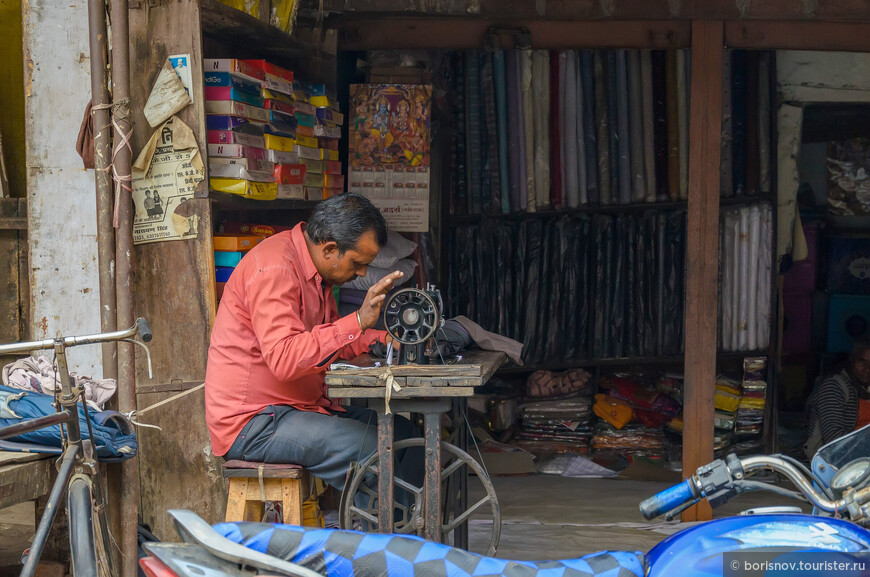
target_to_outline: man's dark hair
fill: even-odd
[[[849,359],[853,361],[858,357],[861,352],[865,350],[870,349],[870,336],[864,336],[860,337],[854,341],[850,354]]]
[[[387,225],[381,213],[367,198],[355,193],[348,193],[335,196],[318,203],[307,221],[305,230],[310,240],[315,244],[321,244],[332,241],[337,243],[340,254],[356,247],[362,235],[368,231],[373,231],[379,246],[384,247],[387,242]]]

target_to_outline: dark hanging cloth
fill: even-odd
[[[493,59],[494,55],[488,52],[482,52],[480,57],[481,65],[481,87],[483,98],[484,135],[483,139],[484,159],[484,171],[482,188],[484,212],[501,212],[501,196],[497,110]]]
[[[601,204],[611,204],[611,197],[610,148],[610,125],[608,101],[608,82],[605,73],[605,56],[603,50],[595,50],[594,56],[595,117],[596,121],[599,199]]]
[[[668,177],[669,187],[668,192],[670,200],[679,200],[680,196],[680,135],[678,67],[676,50],[667,50],[666,55],[665,75],[666,89],[667,123],[668,145]]]
[[[89,101],[86,106],[81,126],[77,137],[76,146],[76,150],[81,157],[85,169],[95,169],[95,156],[94,133],[92,110],[92,101]]]
[[[620,164],[618,95],[618,79],[616,50],[605,50],[605,72],[607,80],[607,106],[609,122],[609,168],[610,180],[611,202],[615,204],[620,203]]]
[[[501,212],[506,213],[510,212],[510,180],[508,164],[508,120],[505,51],[498,51],[493,56],[496,105],[497,111],[499,175],[500,190]]]
[[[746,188],[747,128],[746,124],[747,94],[747,52],[743,50],[735,50],[731,52],[732,64],[731,70],[732,80],[732,154],[733,188],[735,195],[745,194]]]
[[[588,204],[596,204],[600,201],[599,190],[598,159],[598,148],[596,134],[597,130],[596,121],[596,95],[594,55],[592,50],[582,50],[581,57],[582,113],[585,144],[585,158],[587,181]]]
[[[521,145],[524,139],[522,127],[522,97],[520,85],[520,65],[517,50],[506,51],[506,88],[507,92],[508,140],[510,207],[511,212],[521,210],[521,195],[525,198],[525,179],[521,176],[520,169],[524,164],[524,156],[521,152]]]
[[[524,223],[526,230],[525,271],[524,288],[526,301],[525,306],[523,341],[526,349],[527,359],[530,363],[538,363],[541,359],[541,350],[540,343],[536,341],[539,334],[539,325],[547,320],[539,317],[539,309],[541,258],[542,223],[538,218]]]
[[[468,181],[467,137],[466,126],[466,93],[465,60],[463,53],[456,53],[453,58],[455,75],[454,80],[456,132],[454,172],[454,178],[455,198],[453,208],[455,214],[467,214],[469,205],[467,185]]]
[[[619,204],[627,204],[631,203],[631,190],[632,186],[630,148],[630,117],[627,59],[627,50],[615,50],[616,65],[615,69],[616,77],[617,112],[618,165],[619,183]]]
[[[668,163],[668,126],[665,72],[665,51],[653,51],[651,56],[652,62],[653,98],[654,130],[656,194],[660,201],[668,198],[670,189]]]
[[[470,51],[466,53],[466,125],[468,153],[469,209],[470,214],[480,214],[482,207],[481,175],[483,165],[482,148],[483,129],[481,115],[480,70],[477,52]]]
[[[559,51],[550,51],[550,89],[549,93],[550,107],[549,123],[550,127],[550,186],[551,206],[556,209],[562,208],[563,203],[562,160],[562,145],[560,109],[560,103],[561,85],[559,55]]]
[[[746,105],[745,109],[746,123],[746,194],[755,195],[759,193],[760,171],[759,132],[759,59],[760,53],[756,51],[747,51],[746,82]]]

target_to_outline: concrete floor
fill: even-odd
[[[502,532],[497,557],[524,560],[544,560],[577,557],[603,549],[647,551],[668,535],[687,525],[675,522],[645,521],[637,509],[639,502],[678,481],[679,477],[674,475],[672,481],[658,482],[616,479],[582,479],[545,475],[531,475],[519,477],[496,477],[493,481],[502,515]],[[26,503],[0,510],[0,577],[18,575],[21,552],[28,546],[34,530],[33,503]],[[756,493],[742,496],[713,512],[716,517],[734,515],[745,509],[755,507],[798,503],[769,493]],[[483,516],[471,521],[470,550],[481,552],[485,550],[491,536],[492,520]],[[479,484],[472,479],[470,485],[470,503],[482,497]]]

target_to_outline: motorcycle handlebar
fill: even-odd
[[[641,512],[646,519],[650,520],[676,508],[691,500],[695,499],[699,496],[695,487],[694,481],[690,478],[655,495],[641,502],[639,507]]]

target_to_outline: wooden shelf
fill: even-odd
[[[527,365],[522,367],[512,366],[504,367],[498,371],[499,375],[528,373],[540,370],[562,371],[574,368],[599,367],[672,365],[684,363],[684,355],[673,355],[671,356],[636,357],[594,359],[573,361],[558,363],[544,363],[536,365]],[[770,351],[762,350],[760,351],[724,352],[717,353],[717,359],[722,360],[731,360],[757,356],[768,356]]]
[[[233,58],[262,58],[274,60],[280,65],[294,64],[301,60],[317,63],[335,60],[335,56],[284,32],[267,22],[215,0],[200,0],[202,34],[213,41],[232,46]],[[206,57],[220,57],[211,54],[206,49]]]
[[[236,195],[213,190],[210,190],[208,198],[213,201],[215,210],[239,211],[237,210],[258,211],[293,210],[300,211],[313,209],[320,201],[313,200],[313,201],[293,199],[280,199],[269,201],[257,200],[246,198]]]
[[[473,224],[484,218],[515,220],[556,217],[575,214],[597,214],[622,213],[652,210],[668,211],[687,210],[687,201],[668,202],[648,202],[625,204],[589,205],[576,208],[570,208],[532,212],[491,213],[468,215],[452,215],[448,217],[452,226],[463,224]],[[772,201],[770,196],[738,196],[720,199],[720,206],[725,207],[739,206]]]

